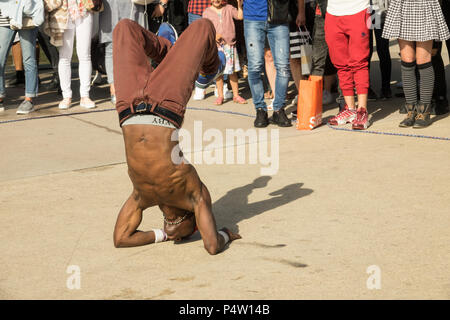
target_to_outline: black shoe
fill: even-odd
[[[267,127],[269,123],[268,119],[268,115],[267,111],[262,109],[263,108],[258,108],[256,118],[254,122],[254,127],[261,128]]]
[[[445,97],[441,96],[439,97],[438,97],[432,102],[431,111],[431,115],[442,115],[447,113],[450,111],[449,109],[449,105],[448,101]]]
[[[384,100],[391,99],[392,97],[392,92],[390,88],[382,88],[381,93],[381,98]]]
[[[16,76],[14,79],[10,79],[5,81],[5,86],[6,88],[17,87],[18,85],[25,84],[25,80],[24,71],[16,71]]]
[[[417,114],[415,118],[415,122],[413,126],[413,128],[423,128],[428,127],[431,123],[430,115],[431,109],[431,104],[424,104],[420,102],[416,105],[416,110]]]
[[[369,87],[368,96],[368,101],[376,101],[378,98],[377,94],[372,90],[373,89]]]
[[[60,91],[60,86],[59,79],[58,75],[54,75],[51,81],[47,84],[43,86],[45,90],[52,91],[57,90],[59,89]]]
[[[292,125],[291,120],[287,117],[284,109],[283,108],[278,111],[274,111],[270,122],[279,126],[280,127],[291,127]]]
[[[407,115],[405,119],[400,122],[399,127],[410,127],[414,125],[416,116],[417,115],[416,108],[414,104],[407,104],[402,107],[406,110],[407,110]]]

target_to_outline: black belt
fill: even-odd
[[[165,108],[157,106],[154,107],[152,111],[152,104],[147,104],[143,102],[138,105],[134,107],[134,113],[131,108],[127,108],[119,113],[119,122],[122,123],[122,121],[131,115],[136,114],[153,114],[159,116],[161,116],[174,123],[177,127],[181,127],[184,118],[175,113]]]

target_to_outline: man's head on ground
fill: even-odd
[[[167,234],[169,240],[174,240],[175,242],[179,242],[186,238],[190,237],[197,229],[196,223],[195,214],[192,212],[185,211],[185,214],[174,219],[169,220],[165,215],[164,218],[164,230]]]

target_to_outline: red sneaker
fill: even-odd
[[[368,114],[367,109],[363,108],[361,108],[357,110],[356,118],[353,122],[352,127],[353,130],[366,130],[369,124],[368,118]]]
[[[337,114],[337,115],[331,118],[328,122],[331,125],[342,125],[348,123],[353,123],[353,122],[356,117],[357,113],[355,109],[349,109],[347,105]]]

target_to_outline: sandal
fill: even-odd
[[[224,101],[224,97],[218,97],[214,103],[216,105],[222,105]]]
[[[238,96],[233,97],[233,101],[236,103],[241,104],[246,104],[248,103],[245,99],[238,95]]]

